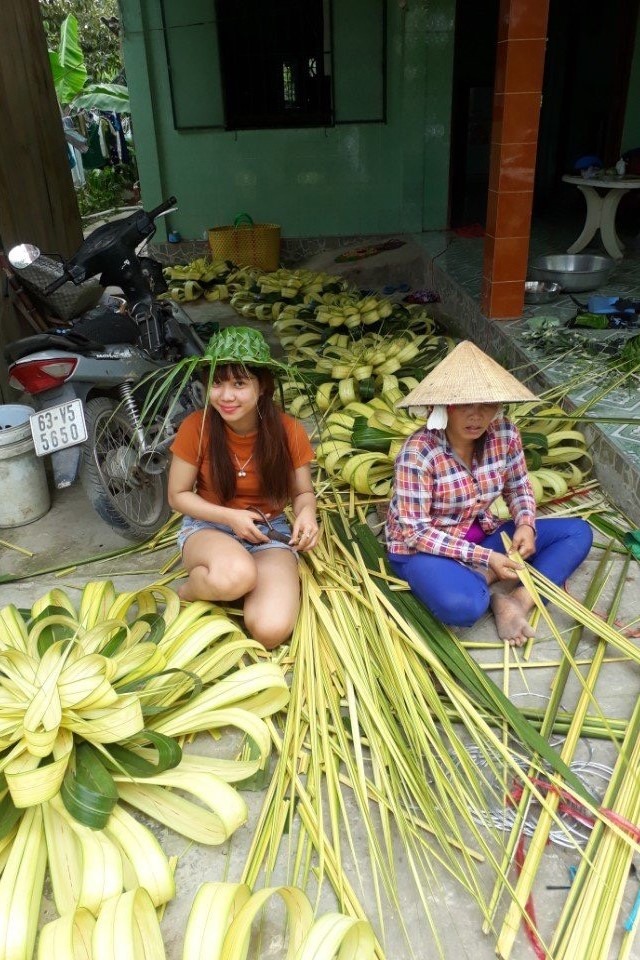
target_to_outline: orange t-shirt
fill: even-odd
[[[210,477],[211,466],[209,453],[210,435],[207,422],[203,423],[204,411],[197,411],[185,417],[170,448],[177,457],[198,468],[196,483],[196,493],[208,502],[233,508],[259,507],[264,513],[280,513],[286,504],[270,501],[261,487],[254,460],[249,460],[253,452],[256,436],[256,432],[241,437],[225,426],[228,447],[233,463],[243,468],[246,476],[236,476],[236,495],[231,501],[223,504],[212,488]],[[294,470],[314,460],[314,453],[305,429],[299,421],[285,413],[280,413]]]

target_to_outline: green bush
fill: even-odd
[[[85,184],[77,190],[77,198],[80,215],[84,217],[101,211],[124,205],[123,194],[125,190],[130,189],[137,178],[135,167],[131,164],[126,164],[87,171]]]

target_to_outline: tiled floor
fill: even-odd
[[[540,305],[525,305],[523,316],[519,320],[499,322],[502,329],[554,384],[565,384],[572,376],[581,382],[569,394],[577,405],[589,400],[593,402],[588,415],[617,418],[619,422],[607,424],[607,434],[640,469],[640,378],[635,374],[617,389],[610,389],[617,376],[608,369],[627,339],[640,332],[640,326],[608,330],[567,329],[565,323],[577,313],[577,305],[566,295],[561,295],[554,303]],[[482,275],[483,239],[463,237],[448,232],[423,234],[415,238],[435,261],[469,297],[479,304]],[[534,219],[530,249],[529,264],[538,255],[564,253],[580,232],[579,220],[543,222]],[[617,262],[608,283],[594,292],[640,300],[640,247],[634,247],[633,238],[625,237],[628,243],[624,259]],[[584,252],[604,254],[602,247],[595,242]],[[579,293],[574,296],[584,305],[591,293]],[[550,323],[543,322],[541,331],[533,328],[543,318],[554,318]],[[609,390],[606,396],[597,400],[605,387]]]

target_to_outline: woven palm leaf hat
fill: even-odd
[[[502,403],[530,401],[537,399],[534,394],[511,374],[470,341],[462,341],[405,397],[397,403],[397,407],[419,408],[414,412],[426,414],[427,408],[434,408],[427,424],[430,428],[443,429],[446,425],[446,407],[450,405],[477,403]]]
[[[213,335],[209,341],[202,360],[214,366],[226,364],[240,364],[247,367],[265,367],[274,373],[287,376],[291,375],[291,368],[284,363],[273,358],[268,345],[260,331],[247,327],[239,327],[231,326],[223,329]]]
[[[301,382],[301,388],[305,385],[295,368],[271,356],[269,346],[259,331],[248,327],[235,327],[231,326],[221,330],[211,337],[202,355],[184,357],[173,364],[164,368],[153,377],[142,414],[143,418],[153,417],[168,407],[172,409],[180,400],[184,391],[193,379],[203,379],[199,372],[204,368],[210,387],[216,366],[224,364],[238,364],[251,368],[266,368],[273,372],[277,379],[282,394],[282,384],[287,381]]]

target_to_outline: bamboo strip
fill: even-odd
[[[552,793],[549,798],[549,807],[541,812],[516,885],[516,892],[503,922],[497,945],[497,951],[504,960],[509,960],[522,913],[529,898],[553,822],[553,814],[561,801],[558,793]],[[606,650],[606,642],[599,640],[593,659],[561,751],[561,757],[568,764],[572,761],[589,705],[593,702],[593,695]],[[609,613],[609,620],[612,621],[615,617],[626,575],[628,564],[625,563]],[[553,623],[547,611],[540,602],[534,587],[527,577],[527,570],[521,572],[522,579],[541,609],[541,613],[553,631]]]
[[[547,740],[554,726],[571,668],[571,662],[582,636],[582,626],[576,626],[570,636],[567,652],[563,652],[563,658],[555,678],[551,695],[540,730],[541,735]],[[505,872],[513,859],[530,804],[531,798],[529,791],[525,788],[517,810],[502,865]],[[590,606],[596,603],[606,576],[607,555],[600,560],[588,589],[585,604]],[[490,917],[495,917],[504,887],[499,876],[495,883],[490,903]],[[484,932],[489,932],[486,924]]]
[[[0,545],[12,550],[19,552],[29,557],[35,556],[35,553],[25,548],[0,539]]]
[[[561,666],[563,660],[544,660],[542,661],[537,661],[514,663],[509,663],[507,667],[508,670],[548,669]],[[482,662],[482,668],[487,672],[505,670],[504,662]],[[628,656],[620,656],[618,657],[605,657],[602,662],[608,664],[612,663],[632,662]],[[591,658],[576,658],[573,662],[575,666],[583,666],[591,663]]]
[[[557,954],[557,960],[598,960],[608,954],[634,849],[638,849],[640,845],[615,827],[607,816],[603,815],[592,831],[585,853],[593,867],[588,871],[580,867],[563,908],[552,945]],[[638,700],[628,728],[626,737],[603,801],[603,808],[615,812],[632,824],[640,822],[640,780],[637,773],[640,768],[640,700]],[[592,936],[585,937],[583,929],[585,925]]]

